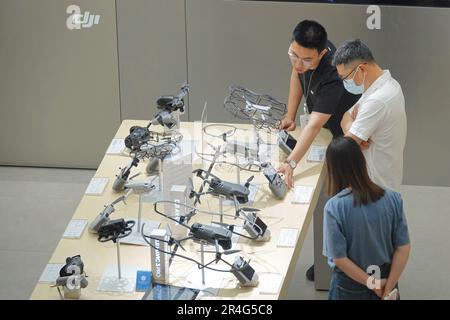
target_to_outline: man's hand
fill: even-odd
[[[288,163],[283,163],[278,169],[278,173],[280,173],[284,174],[286,183],[289,188],[293,188],[294,184],[293,183],[293,171],[291,167]]]
[[[358,114],[359,108],[359,104],[358,104],[354,106],[351,113],[351,117],[354,121],[355,120]]]
[[[379,298],[383,298],[385,296],[384,291],[385,293],[385,288],[387,280],[388,279],[381,279],[380,282],[380,288],[376,288],[372,290],[376,293]]]
[[[284,117],[281,121],[279,129],[282,130],[292,131],[296,129],[296,124],[294,120],[290,118],[286,117]]]
[[[361,141],[360,146],[362,151],[369,149],[371,143],[372,143],[371,139],[367,140],[369,141]]]
[[[358,137],[354,135],[351,132],[347,132],[349,133],[345,134],[346,137],[350,137],[357,142],[360,147],[362,151],[369,149],[369,148],[372,143],[372,139],[371,141],[370,137],[368,141],[363,140]]]

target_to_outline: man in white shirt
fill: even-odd
[[[336,67],[339,75],[344,83],[344,87],[353,94],[363,94],[359,101],[348,111],[344,114],[341,123],[344,134],[353,138],[361,147],[366,160],[370,177],[377,184],[384,188],[388,188],[398,191],[402,182],[403,168],[403,154],[407,131],[407,125],[404,96],[400,84],[393,78],[388,70],[382,70],[376,62],[369,48],[359,40],[351,40],[343,43],[337,50],[333,59],[333,63]]]

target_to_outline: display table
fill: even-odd
[[[295,192],[291,189],[282,201],[274,198],[262,173],[252,173],[241,171],[240,176],[241,183],[245,182],[250,175],[255,175],[254,181],[258,183],[259,187],[253,206],[262,210],[258,213],[271,230],[271,239],[267,242],[255,242],[241,237],[235,247],[242,250],[239,254],[251,260],[250,264],[260,276],[260,282],[257,287],[245,288],[240,286],[238,280],[230,273],[206,272],[205,288],[211,286],[215,296],[203,295],[204,299],[282,299],[286,297],[288,286],[293,277],[302,246],[323,184],[326,170],[323,162],[308,162],[305,156],[296,169],[294,178],[296,185],[314,186],[314,190],[310,204],[291,204]],[[89,283],[88,287],[82,290],[81,299],[141,299],[144,292],[120,293],[104,292],[96,291],[106,267],[117,268],[116,245],[112,242],[100,243],[94,234],[88,233],[87,226],[80,239],[61,239],[48,263],[64,263],[67,257],[80,254],[84,263]],[[119,167],[124,167],[131,159],[123,155],[114,155],[106,154],[96,172],[95,177],[105,177],[110,179],[101,196],[84,195],[72,219],[87,219],[89,224],[103,210],[104,206],[121,196],[111,188]],[[128,266],[142,270],[151,270],[150,247],[121,244],[121,253],[122,269],[126,272]],[[186,285],[186,278],[191,277],[197,266],[192,262],[176,257],[170,268],[170,285]],[[116,204],[116,211],[111,215],[111,219],[130,217],[137,218],[139,203],[137,195],[131,195],[125,204]],[[30,299],[60,299],[57,289],[51,288],[49,283],[37,283]],[[277,247],[279,235],[282,228],[298,229],[295,247]],[[224,165],[215,165],[213,173],[224,180],[236,182],[236,168]],[[162,221],[160,228],[164,228],[167,220],[154,212],[153,203],[144,203],[142,213],[143,219]],[[145,126],[148,121],[124,120],[114,139],[123,139],[128,135],[130,127],[134,125]],[[187,241],[183,243],[186,251],[178,250],[178,252],[200,261],[200,245],[191,241]],[[271,281],[274,275],[282,278],[278,293],[269,295],[260,291],[265,286],[264,281]],[[195,133],[198,123],[187,122],[180,124],[184,139],[199,140]],[[216,212],[220,206],[218,200],[204,195],[200,208]],[[312,145],[327,146],[331,138],[328,131],[323,128]],[[188,223],[197,222],[208,223],[219,218],[199,213]],[[195,156],[193,168],[207,168],[209,164]],[[133,169],[132,174],[145,171],[146,162],[141,162],[138,167]],[[224,222],[242,224],[242,220],[225,217]],[[223,210],[228,214],[234,214],[234,207],[228,206]],[[205,254],[205,262],[212,260],[215,254]],[[277,161],[283,160],[282,156],[272,160],[274,166],[279,167]],[[232,264],[234,256],[222,256]],[[279,148],[274,145],[272,151],[274,157],[278,152]],[[234,125],[239,128],[250,129],[250,125]],[[300,128],[291,134],[298,138]],[[225,268],[222,262],[212,267]],[[147,175],[143,174],[135,179],[144,179]],[[270,136],[262,133],[263,141]],[[203,135],[203,139],[209,140],[213,138]],[[276,142],[272,135],[272,143]]]

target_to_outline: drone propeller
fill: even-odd
[[[170,235],[169,240],[169,244],[170,246],[174,243],[178,245],[184,251],[186,251],[184,247],[182,246],[181,241],[183,241],[189,238],[183,239],[178,240],[172,237],[172,233],[173,235],[170,225],[171,224],[167,224],[167,229]]]
[[[128,179],[131,180],[132,180],[136,177],[140,175],[142,173],[137,173],[135,174]]]
[[[248,178],[245,184],[245,186],[247,189],[250,185],[250,183],[254,178],[254,176],[250,176],[252,177]]]
[[[195,202],[201,204],[200,198],[201,194],[196,192],[195,191],[193,182],[192,178],[188,178],[187,185],[187,187],[189,191],[189,198],[191,199],[195,197]]]
[[[246,207],[242,207],[241,209],[240,207],[238,211],[253,212],[258,212],[261,210],[257,208]]]
[[[170,237],[169,241],[169,245],[172,245],[174,243],[178,245],[183,251],[186,251],[184,247],[182,246],[181,241],[176,239],[172,237]]]
[[[221,252],[209,250],[200,250],[196,252],[205,253],[213,253],[223,255],[221,254],[228,255],[229,255],[241,252],[241,250],[226,250]]]

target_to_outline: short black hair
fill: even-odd
[[[300,45],[306,48],[315,49],[320,53],[324,49],[326,48],[328,39],[326,30],[322,25],[315,21],[309,20],[303,20],[297,24],[293,32],[292,41],[296,41]]]

